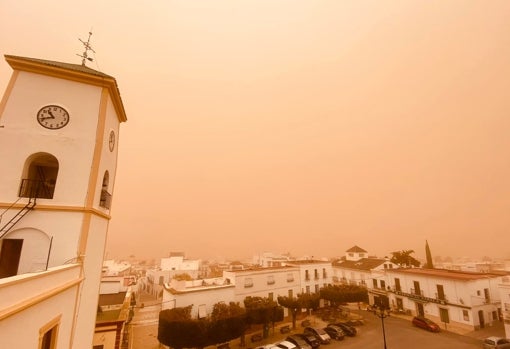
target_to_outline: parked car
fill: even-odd
[[[275,345],[277,344],[266,344],[268,345],[259,346],[254,349],[280,349],[282,348]]]
[[[483,348],[486,349],[506,349],[510,348],[510,340],[504,338],[491,336],[483,340]]]
[[[303,333],[312,335],[316,337],[320,342],[320,344],[328,344],[331,342],[331,338],[324,330],[320,328],[310,327],[305,327]]]
[[[297,345],[289,341],[283,340],[285,341],[282,341],[275,343],[277,347],[281,348],[282,349],[298,349]]]
[[[313,349],[311,345],[304,339],[301,337],[297,335],[289,335],[285,340],[292,343],[296,345],[298,349]],[[318,342],[316,343],[319,345],[320,345]]]
[[[432,332],[439,332],[441,327],[431,320],[424,317],[418,316],[417,316],[413,318],[412,323],[414,326],[422,328]]]
[[[352,327],[356,326],[360,326],[364,325],[364,320],[362,319],[350,319],[352,320],[348,320],[344,323]]]
[[[341,328],[345,335],[352,337],[354,337],[357,333],[357,329],[342,322],[337,322],[339,323],[333,323],[328,325],[328,326],[333,325],[338,327]]]
[[[303,334],[295,334],[295,336],[297,336],[301,338],[307,342],[312,348],[312,349],[316,349],[319,348],[321,343],[320,342],[316,337],[315,335],[302,333]]]
[[[345,336],[345,335],[341,328],[337,326],[331,325],[329,325],[326,327],[322,329],[333,339],[338,340],[343,340]]]

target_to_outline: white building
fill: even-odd
[[[197,260],[185,259],[184,253],[171,253],[169,257],[161,258],[160,265],[160,270],[169,272],[168,274],[170,278],[174,275],[183,273],[187,274],[192,278],[198,278],[199,276],[201,260]],[[165,282],[169,282],[166,279]]]
[[[493,322],[498,321],[501,315],[501,300],[498,285],[502,284],[504,273],[499,272],[483,273],[477,273],[454,271],[441,269],[404,268],[386,271],[386,288],[368,289],[374,296],[374,302],[378,303],[377,298],[386,299],[393,309],[407,311],[411,314],[425,316],[443,324],[447,327],[454,327],[467,330],[474,330],[490,326]]]
[[[164,285],[164,290],[162,300],[162,310],[168,309],[172,309],[176,307],[186,307],[192,305],[192,318],[202,318],[211,314],[214,304],[222,302],[229,303],[235,299],[234,288],[235,286],[222,278],[215,278],[213,279],[208,279],[188,281],[183,280],[179,281],[174,279]]]
[[[262,267],[275,267],[284,266],[288,262],[294,260],[294,259],[287,255],[283,255],[275,254],[271,252],[264,252],[254,256],[253,259],[253,264]]]
[[[369,257],[368,252],[358,246],[354,246],[346,251],[345,258],[333,263],[333,280],[335,283],[356,285],[360,286],[380,288],[380,287],[384,288],[385,280],[385,271],[397,268],[399,266],[391,262],[386,258]]]
[[[185,258],[183,253],[171,253],[169,257],[161,258],[159,268],[147,270],[146,277],[142,282],[146,292],[150,293],[160,299],[163,295],[164,285],[170,283],[173,278],[177,275],[186,275],[191,279],[198,279],[201,275],[201,260],[190,260]]]
[[[267,297],[276,301],[278,296],[288,296],[293,297],[301,292],[300,277],[300,268],[289,266],[283,267],[261,268],[254,268],[241,270],[223,271],[223,277],[235,286],[234,297],[233,301],[243,303],[244,299],[249,296],[256,297]]]
[[[506,334],[506,338],[510,338],[510,276],[506,276],[502,278],[502,282],[499,286],[499,291],[501,302],[501,308],[502,310],[501,317],[504,323],[505,332]]]
[[[332,263],[329,261],[307,260],[298,260],[286,263],[287,266],[293,266],[299,268],[300,286],[301,288],[300,293],[318,293],[322,287],[332,284]]]
[[[93,340],[100,280],[117,166],[117,142],[120,123],[127,120],[116,81],[113,77],[84,66],[15,56],[4,56],[14,70],[0,105],[0,158],[3,163],[0,184],[0,206],[1,212],[0,233],[0,348],[14,348],[91,349]]]

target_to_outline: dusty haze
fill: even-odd
[[[339,256],[355,244],[381,257],[399,249],[415,249],[417,257],[423,257],[426,238],[435,256],[510,257],[510,1],[319,1],[287,0],[219,1],[89,1],[85,2],[0,0],[0,53],[77,63],[83,49],[77,38],[86,39],[91,28],[95,62],[87,65],[117,78],[129,120],[122,125],[117,175],[107,249],[108,256],[159,257],[176,250],[195,258],[245,258],[266,250],[318,257]],[[0,63],[0,87],[3,92],[12,71],[3,59]]]

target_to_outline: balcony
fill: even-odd
[[[112,195],[105,190],[101,190],[101,194],[99,206],[104,207],[102,208],[110,209],[111,205]]]
[[[419,289],[417,290],[412,288],[411,287],[410,292],[412,295],[421,296],[423,297],[424,295],[423,291]]]
[[[442,301],[448,302],[448,301],[447,297],[443,294],[441,294],[435,293],[435,299]]]
[[[17,275],[0,279],[0,321],[19,312],[27,307],[38,303],[42,301],[42,296],[49,298],[72,287],[77,287],[81,282],[83,278],[80,274],[81,268],[81,264],[68,264],[50,268],[46,271]]]

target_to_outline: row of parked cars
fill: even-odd
[[[303,333],[290,335],[284,340],[276,343],[258,347],[255,349],[316,349],[320,347],[320,345],[331,343],[331,340],[343,340],[347,336],[354,337],[358,333],[355,327],[342,323],[332,323],[323,328],[309,326],[304,328]]]

